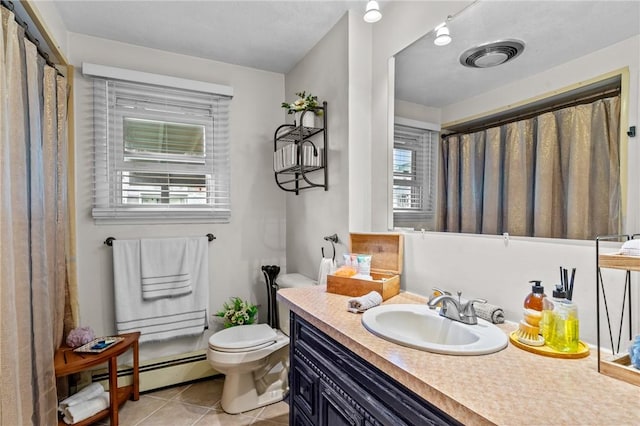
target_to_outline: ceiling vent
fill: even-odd
[[[475,68],[488,68],[503,64],[519,56],[523,51],[525,46],[523,41],[512,39],[501,40],[473,47],[465,51],[460,57],[460,63],[465,66]]]

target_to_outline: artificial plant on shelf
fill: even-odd
[[[229,302],[225,302],[223,305],[223,309],[216,313],[215,315],[224,319],[224,327],[227,328],[240,325],[246,325],[253,324],[257,318],[258,307],[238,297],[232,297]]]
[[[322,116],[323,110],[319,108],[321,104],[318,100],[316,96],[309,93],[307,95],[306,91],[294,93],[299,98],[292,103],[283,102],[281,105],[283,108],[287,109],[288,114],[293,114],[298,112],[309,111],[313,111],[315,115]]]

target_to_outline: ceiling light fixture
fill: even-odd
[[[370,23],[374,23],[379,21],[382,17],[377,0],[370,0],[367,4],[365,13],[363,18],[365,22]]]
[[[436,36],[434,40],[434,44],[438,46],[444,46],[449,44],[452,40],[449,30],[445,23],[443,23],[436,28]]]

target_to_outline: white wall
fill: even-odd
[[[405,259],[402,286],[405,290],[428,296],[434,284],[451,291],[462,290],[465,296],[485,298],[505,308],[509,319],[518,320],[523,300],[530,290],[528,280],[542,279],[548,292],[557,281],[559,266],[577,268],[576,287],[574,297],[580,308],[581,331],[584,340],[595,342],[595,280],[596,262],[594,242],[521,238],[512,238],[508,247],[504,246],[502,237],[459,234],[433,233],[408,233],[405,239]],[[388,67],[389,58],[406,46],[429,31],[448,16],[463,8],[466,3],[440,2],[417,3],[413,2],[391,2],[385,6],[383,19],[373,29],[373,58],[372,153],[374,170],[389,170],[389,111],[393,111],[392,96],[393,76]],[[372,222],[374,230],[388,230],[388,211],[384,208],[389,202],[388,172],[372,175]],[[623,283],[619,274],[608,272],[604,274],[608,285],[611,309],[618,313],[620,304],[611,292],[614,288],[620,298]],[[638,163],[636,149],[631,146],[629,154],[633,165]],[[638,116],[638,98],[630,108],[634,117]],[[640,182],[636,171],[630,171],[630,182]],[[639,292],[635,291],[633,298],[636,308],[640,303]],[[637,46],[634,51],[627,50],[622,56],[638,54]],[[638,80],[637,68],[632,73],[632,79]],[[631,208],[637,210],[637,195]],[[599,66],[593,75],[601,74]],[[633,313],[637,321],[638,311]],[[615,62],[613,57],[605,60]],[[630,125],[635,124],[632,117]],[[632,191],[638,192],[637,186]]]
[[[439,108],[430,107],[406,101],[399,100],[395,100],[394,111],[395,109],[394,117],[400,117],[423,122],[427,122],[437,124],[442,124],[441,116],[442,112]]]
[[[330,245],[322,239],[325,236],[337,233],[342,243],[338,248],[340,253],[345,250],[344,244],[348,239],[348,221],[349,165],[348,160],[349,124],[348,37],[348,15],[345,15],[334,27],[285,77],[286,100],[290,102],[295,99],[294,93],[305,90],[318,96],[319,100],[328,102],[328,191],[318,188],[304,190],[298,195],[286,193],[286,227],[287,271],[301,273],[316,280],[321,256],[321,247],[325,247],[325,256],[330,256],[331,250]]]
[[[115,331],[111,248],[102,244],[109,235],[121,239],[131,238],[205,235],[211,231],[218,238],[209,245],[210,308],[213,313],[232,295],[263,304],[260,311],[262,322],[266,321],[266,289],[260,269],[261,264],[283,264],[285,256],[285,194],[275,186],[272,169],[273,132],[283,119],[282,103],[284,90],[284,75],[268,72],[140,47],[77,34],[69,34],[69,59],[78,69],[83,61],[233,86],[234,92],[231,110],[231,188],[232,218],[229,224],[145,225],[94,225],[91,215],[92,165],[92,127],[90,82],[77,72],[74,90],[76,128],[77,254],[80,314],[81,325],[92,327],[98,335],[108,335]],[[199,339],[177,339],[173,342],[141,345],[141,359],[206,347],[208,334]]]

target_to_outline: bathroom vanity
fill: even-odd
[[[353,425],[458,425],[459,423],[428,402],[419,397],[395,380],[360,358],[293,312],[291,312],[290,374],[290,425],[324,425],[328,426]]]
[[[290,374],[290,423],[298,425],[338,425],[347,424],[370,425],[418,425],[441,424],[498,425],[639,424],[638,387],[598,373],[595,350],[589,357],[581,359],[556,359],[529,353],[511,345],[499,352],[478,356],[456,356],[431,353],[402,346],[384,340],[367,331],[361,324],[361,315],[347,312],[346,307],[349,297],[325,292],[325,287],[316,286],[307,288],[282,289],[277,293],[279,301],[288,305],[292,312]],[[383,303],[425,303],[425,298],[407,293],[402,293]],[[499,325],[506,334],[518,326],[514,323]]]

